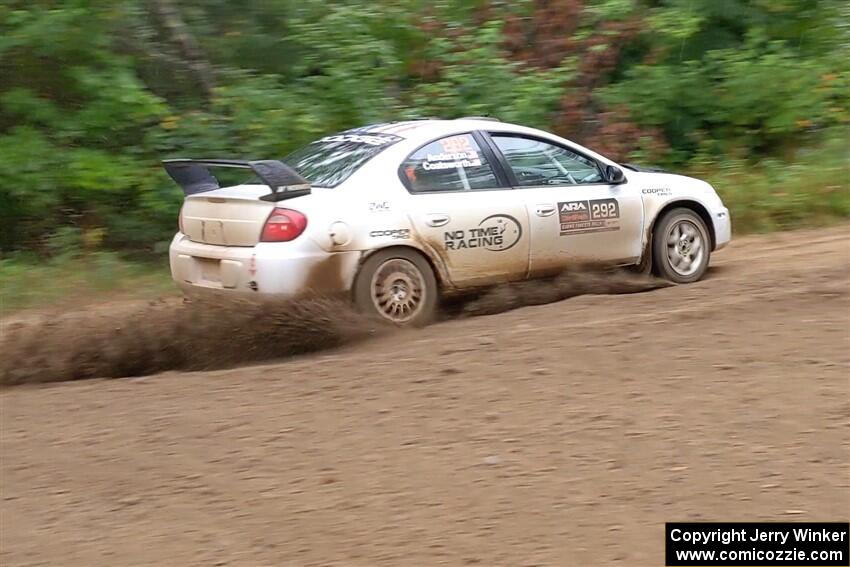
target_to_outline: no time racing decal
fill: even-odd
[[[518,221],[510,215],[496,214],[487,217],[481,221],[477,227],[444,232],[444,243],[446,250],[476,249],[481,248],[496,252],[508,250],[517,244],[522,236],[522,227]]]
[[[583,234],[597,232],[616,231],[620,229],[620,213],[618,200],[612,198],[605,199],[559,202],[558,206],[560,227],[560,235]]]

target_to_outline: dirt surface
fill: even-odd
[[[13,387],[0,391],[0,564],[5,566],[278,565],[663,565],[663,522],[678,520],[846,520],[850,510],[850,226],[838,228],[741,239],[715,257],[710,278],[700,283],[629,295],[592,295],[485,316],[453,320],[279,363],[239,369]]]

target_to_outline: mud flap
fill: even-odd
[[[652,245],[653,247],[653,233],[651,230],[648,235],[647,241],[639,264],[633,267],[635,272],[642,275],[650,275],[653,268]]]

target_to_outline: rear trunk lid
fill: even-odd
[[[182,229],[191,241],[202,243],[226,246],[252,246],[258,243],[265,223],[276,204],[259,198],[268,193],[268,187],[264,185],[242,185],[210,191],[189,196],[185,200],[182,211]]]

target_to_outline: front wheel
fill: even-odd
[[[398,325],[411,326],[421,326],[427,324],[434,316],[438,302],[438,286],[433,270],[423,256],[414,251],[401,248],[393,248],[377,252],[369,257],[364,263],[354,283],[354,301],[357,308],[364,313],[375,314],[384,319]]]
[[[658,275],[674,283],[689,283],[697,281],[702,278],[706,271],[709,263],[711,248],[709,233],[703,220],[698,214],[688,208],[677,208],[668,212],[658,222],[653,233],[653,264]]]

